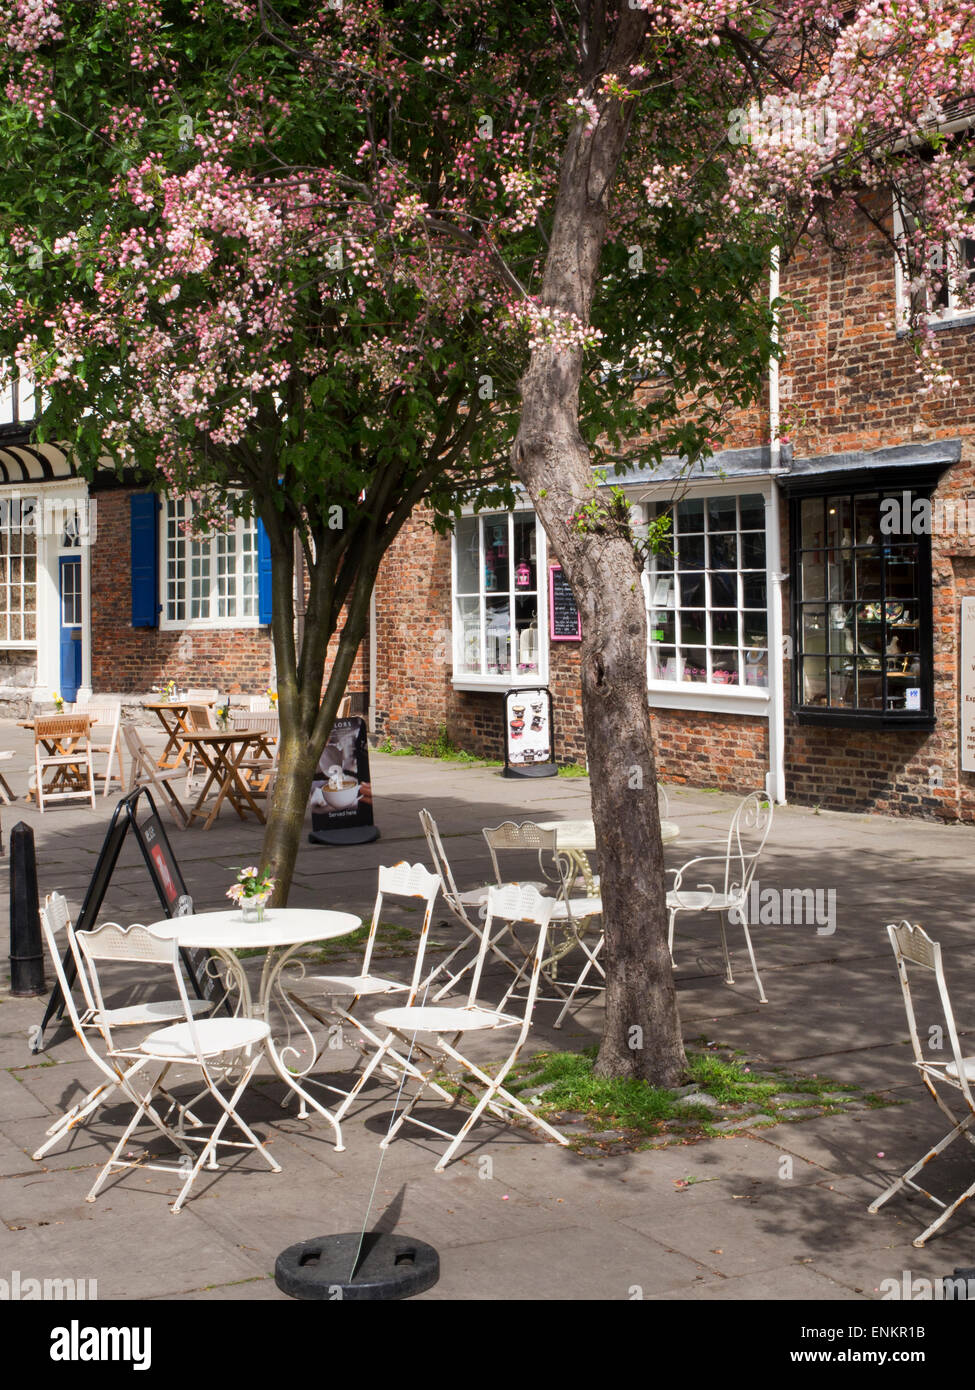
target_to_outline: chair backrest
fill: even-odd
[[[525,1001],[519,1043],[524,1040],[531,1022],[550,920],[557,900],[542,895],[535,887],[507,884],[502,886],[493,886],[488,890],[486,918],[471,983],[467,1007],[475,1007],[488,946],[493,934],[493,922],[496,917],[512,923],[521,922],[537,924],[539,931],[534,950],[531,955],[531,973]],[[517,978],[509,988],[499,1007],[503,1009],[518,982]]]
[[[212,711],[209,706],[201,704],[188,704],[186,715],[186,722],[190,731],[197,732],[207,732],[213,730],[216,726]]]
[[[121,702],[112,703],[90,703],[84,706],[84,712],[87,716],[91,724],[115,725],[119,722],[121,711]]]
[[[72,1027],[86,1054],[99,1068],[114,1079],[115,1074],[93,1048],[82,1021],[62,964],[62,950],[57,941],[57,931],[64,930],[69,933],[68,940],[73,956],[76,951],[76,944],[71,931],[67,903],[62,895],[56,893],[48,896],[39,913],[41,929],[47,949]],[[95,1001],[88,984],[87,974],[83,969],[79,976],[86,1002],[86,1006],[89,1011],[95,1007]]]
[[[761,854],[771,829],[773,816],[773,804],[766,792],[755,792],[744,797],[734,813],[728,832],[725,875],[725,893],[747,894]]]
[[[271,702],[269,696],[265,695],[263,696],[253,696],[249,697],[249,707],[251,712],[265,712],[271,710]]]
[[[942,1009],[944,1024],[943,1030],[928,1017],[923,1020],[929,1045],[940,1032],[946,1033],[950,1044],[959,1085],[970,1107],[975,1108],[971,1093],[944,973],[940,943],[934,940],[918,925],[913,925],[905,919],[895,924],[888,924],[886,929],[895,957],[916,1064],[925,1072],[943,1074],[945,1065],[942,1048],[931,1046],[931,1054],[941,1052],[941,1057],[925,1055],[917,1025],[915,1005],[910,986],[909,969],[923,971],[934,978]]]
[[[374,909],[362,965],[362,975],[368,975],[377,931],[380,921],[384,899],[388,897],[418,899],[424,900],[425,906],[407,1004],[413,1005],[420,979],[434,904],[440,888],[440,878],[421,864],[410,865],[406,860],[392,867],[381,866],[378,871],[378,886]]]
[[[65,715],[41,716],[34,720],[35,744],[44,738],[49,740],[71,738],[77,741],[88,741],[89,733],[89,719],[87,714],[79,715]]]
[[[564,892],[570,879],[569,862],[558,852],[557,831],[553,829],[546,830],[531,822],[522,823],[506,822],[495,828],[484,828],[482,832],[487,843],[497,884],[501,887],[506,881],[502,875],[497,856],[497,850],[519,851],[535,851],[540,870],[545,881]]]
[[[337,711],[336,718],[345,718],[349,717],[351,709],[351,695],[345,695],[340,702]]]
[[[219,691],[215,688],[191,688],[186,691],[185,699],[190,702],[216,702],[219,698]]]
[[[475,929],[460,898],[449,861],[444,850],[436,821],[428,810],[422,809],[419,813],[421,823],[445,899],[451,911],[471,930]]]
[[[277,736],[281,730],[278,713],[264,712],[266,713],[237,713],[233,715],[233,721],[234,729],[238,731],[264,733]]]
[[[657,782],[658,813],[660,820],[669,819],[669,799],[663,784]]]
[[[153,765],[151,755],[136,727],[130,724],[124,724],[122,728],[122,733],[129,751],[133,764],[133,774],[134,778],[153,780],[152,771]]]
[[[139,922],[126,927],[108,921],[92,930],[75,933],[75,938],[89,970],[90,979],[101,1020],[100,1029],[110,1049],[114,1048],[98,971],[98,962],[123,961],[169,965],[177,978],[180,1000],[184,1010],[184,1021],[190,1023],[195,1048],[199,1054],[198,1040],[192,1025],[192,1013],[179,966],[178,947],[175,938],[157,937]]]

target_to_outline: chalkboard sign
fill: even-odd
[[[549,568],[549,609],[550,639],[554,641],[581,641],[581,620],[574,596],[559,564],[551,564]]]

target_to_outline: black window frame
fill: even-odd
[[[797,724],[880,730],[933,730],[936,725],[934,698],[933,589],[931,531],[910,537],[918,545],[917,562],[918,650],[921,668],[917,684],[921,691],[920,710],[898,710],[859,708],[826,708],[803,703],[802,676],[803,667],[802,624],[803,607],[801,573],[802,556],[801,509],[804,501],[839,496],[854,497],[875,494],[902,500],[904,493],[930,501],[945,467],[917,468],[898,470],[844,470],[789,481],[791,578],[790,593],[792,646],[792,712]],[[886,614],[887,599],[882,576],[881,591],[875,600]],[[888,693],[886,668],[882,661],[884,704]],[[877,541],[883,558],[884,532]],[[828,594],[821,600],[824,608],[831,606]]]

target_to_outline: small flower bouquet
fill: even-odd
[[[277,708],[278,700],[278,695],[277,691],[270,688],[267,688],[266,693],[270,701],[272,710]]]
[[[266,874],[261,875],[256,865],[238,869],[237,882],[228,889],[226,895],[240,907],[245,921],[263,921],[266,903],[275,888],[275,880]]]
[[[223,704],[218,705],[216,711],[218,724],[221,729],[227,729],[229,724],[230,701],[229,696]]]
[[[177,685],[175,681],[171,679],[158,686],[152,686],[152,692],[160,695],[162,700],[166,702],[171,702],[176,699],[177,693]]]
[[[60,693],[56,690],[51,692],[56,711],[60,715],[64,709],[64,700]]]

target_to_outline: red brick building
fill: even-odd
[[[687,472],[676,458],[650,476],[634,472],[623,481],[638,523],[663,508],[674,516],[675,554],[655,560],[645,579],[649,623],[648,688],[663,779],[744,792],[764,785],[777,800],[975,820],[975,732],[968,745],[963,663],[962,601],[975,595],[975,315],[960,314],[947,294],[930,314],[944,362],[962,386],[945,397],[924,394],[910,341],[895,327],[901,298],[894,258],[865,227],[862,245],[845,258],[809,247],[781,273],[783,364],[771,368],[763,406],[741,416],[723,454]],[[0,499],[19,497],[44,523],[33,538],[20,527],[12,504],[0,516],[0,697],[47,699],[73,661],[79,689],[136,696],[165,680],[256,694],[275,682],[268,627],[269,591],[259,528],[239,520],[227,535],[193,543],[181,531],[185,505],[112,484],[86,489],[56,449],[30,445],[28,404],[14,400],[0,416]],[[443,728],[454,743],[479,755],[502,755],[504,691],[543,684],[552,690],[559,762],[585,762],[578,675],[579,643],[551,623],[552,557],[529,505],[512,512],[463,517],[450,538],[439,537],[417,512],[388,555],[375,592],[371,628],[349,688],[375,735],[401,745],[435,739]]]

